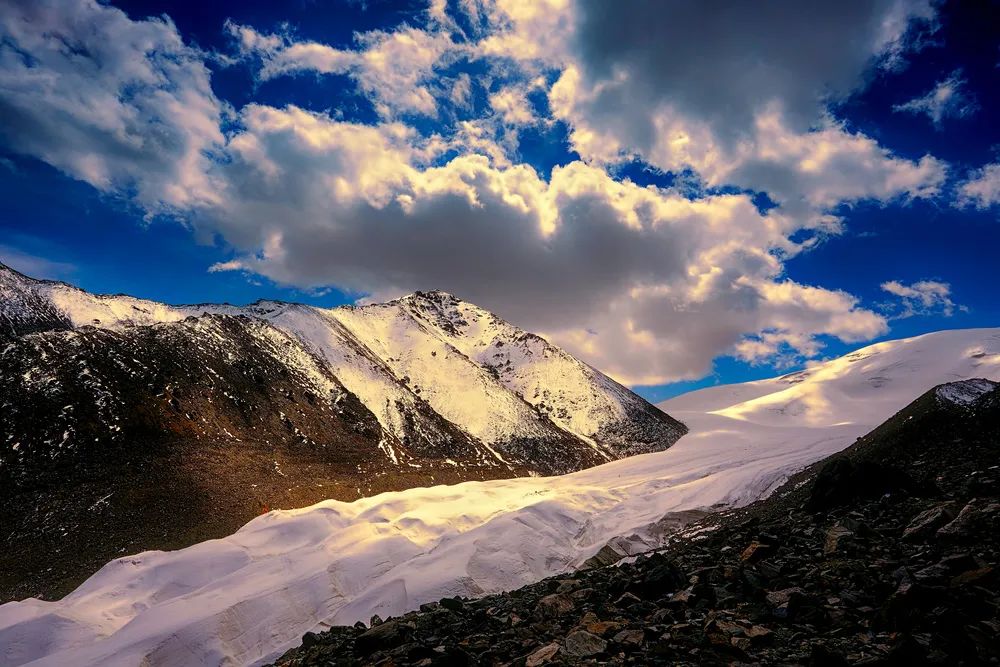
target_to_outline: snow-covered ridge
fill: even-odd
[[[0,318],[6,318],[15,332],[88,326],[111,329],[167,323],[207,314],[256,317],[295,337],[328,365],[334,376],[370,410],[390,437],[400,442],[433,443],[447,439],[427,416],[427,407],[479,443],[478,459],[482,465],[509,468],[518,465],[546,472],[565,472],[592,464],[669,447],[686,429],[632,392],[535,335],[520,330],[484,310],[443,292],[421,292],[384,304],[327,309],[265,300],[243,307],[224,304],[169,305],[122,295],[96,295],[63,283],[33,280],[0,265]],[[404,456],[387,443],[385,455],[396,464]]]
[[[971,379],[944,384],[936,389],[936,395],[941,400],[962,407],[966,407],[972,404],[981,396],[991,391],[997,387],[999,383],[982,378]]]
[[[328,501],[302,510],[272,512],[253,521],[232,536],[175,552],[149,552],[111,562],[67,598],[56,603],[31,600],[0,606],[0,643],[4,664],[78,665],[183,665],[254,664],[275,656],[323,622],[350,623],[379,612],[384,618],[446,595],[474,595],[511,588],[577,566],[614,536],[632,533],[649,540],[645,527],[671,511],[746,504],[776,488],[793,472],[844,448],[936,384],[972,378],[1000,379],[1000,328],[942,332],[874,345],[792,376],[699,391],[666,402],[663,407],[688,419],[693,431],[670,449],[610,463],[568,475],[544,479],[528,478],[413,489],[345,503]]]

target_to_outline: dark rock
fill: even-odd
[[[811,650],[808,664],[812,667],[848,667],[850,664],[842,654],[834,650],[823,644],[814,644]]]
[[[918,492],[922,491],[907,473],[897,468],[866,460],[855,462],[845,457],[838,457],[825,464],[820,471],[812,488],[812,492],[806,507],[808,511],[817,512],[847,505],[860,499],[876,498],[885,494]]]
[[[655,560],[651,559],[648,569],[640,584],[634,591],[639,597],[646,599],[654,599],[675,591],[687,585],[687,580],[683,572],[675,562],[657,554]]]
[[[404,622],[399,619],[391,619],[364,632],[355,639],[355,647],[361,654],[369,654],[377,650],[391,649],[401,645],[406,641],[414,629],[412,625]]]
[[[439,603],[442,607],[451,611],[461,611],[465,606],[463,601],[458,598],[446,598],[448,597],[440,599]]]
[[[560,650],[560,646],[557,642],[553,642],[538,649],[531,653],[525,660],[525,667],[538,667],[551,661]]]
[[[935,531],[953,519],[955,515],[954,503],[945,503],[919,513],[907,526],[902,535],[902,540],[915,541],[925,539],[933,535]]]
[[[567,595],[563,593],[555,593],[546,596],[540,599],[537,604],[534,611],[536,617],[540,619],[555,619],[567,614],[575,609],[575,605],[572,599]]]
[[[837,523],[828,530],[825,537],[824,546],[824,553],[830,555],[843,550],[843,546],[847,539],[853,536],[854,532],[841,523]]]
[[[940,538],[956,540],[972,537],[975,533],[985,530],[995,529],[1000,511],[1000,503],[982,498],[976,498],[967,503],[958,514],[956,518],[939,529],[936,534]]]
[[[567,655],[575,657],[587,657],[604,652],[607,646],[606,641],[586,631],[578,630],[567,635],[565,639],[565,651]]]

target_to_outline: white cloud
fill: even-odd
[[[717,17],[695,4],[668,5],[650,15],[645,4],[616,3],[609,11],[586,3],[464,0],[458,6],[483,18],[484,28],[459,45],[445,3],[432,6],[433,25],[358,35],[354,49],[341,49],[230,24],[243,55],[259,59],[262,78],[307,71],[348,74],[375,104],[383,120],[375,125],[351,123],[314,111],[249,104],[233,114],[227,137],[219,130],[225,110],[212,94],[201,55],[185,46],[171,23],[160,20],[132,21],[116,8],[78,0],[71,20],[52,10],[23,29],[34,4],[0,11],[18,49],[3,47],[3,57],[21,65],[0,90],[0,114],[33,139],[7,138],[11,144],[105,190],[132,194],[151,211],[181,210],[195,230],[225,238],[237,255],[212,270],[244,270],[302,287],[336,286],[380,298],[418,289],[444,288],[544,334],[625,381],[647,383],[700,376],[718,354],[731,353],[750,361],[816,355],[823,335],[854,342],[885,333],[886,317],[863,307],[851,294],[796,282],[784,274],[784,262],[840,228],[829,210],[844,202],[929,196],[938,189],[945,167],[931,157],[915,161],[895,157],[869,137],[849,131],[825,114],[825,101],[861,85],[865,67],[898,47],[915,12],[876,2],[808,12],[793,3],[779,13],[737,6]],[[548,94],[554,117],[566,121],[583,160],[555,166],[547,179],[511,158],[517,128],[536,121],[526,91],[558,77]],[[713,194],[693,200],[677,190],[643,187],[611,178],[605,164],[633,154],[664,170],[693,169],[704,184],[764,191],[781,205],[762,214],[748,194]],[[469,109],[473,82],[458,75],[439,81],[437,72],[460,55],[483,59],[498,76],[485,117],[460,119],[428,136],[399,121],[408,114],[435,115],[446,102]],[[88,38],[81,59],[54,42]],[[105,72],[87,58],[98,53],[112,65]],[[36,27],[54,25],[47,38]]]
[[[520,86],[509,86],[501,89],[489,96],[489,102],[492,108],[506,124],[514,126],[527,125],[536,122],[535,115],[527,98],[527,90]]]
[[[340,49],[312,41],[297,41],[288,35],[264,35],[250,27],[230,23],[225,27],[236,38],[243,57],[256,57],[261,59],[260,78],[268,79],[283,75],[307,72],[348,75],[355,79],[361,91],[370,97],[381,117],[390,118],[401,113],[409,113],[436,116],[437,104],[431,84],[434,71],[445,55],[456,52],[457,47],[446,33],[404,26],[390,32],[377,30],[355,35],[357,49]],[[454,87],[448,95],[456,95]]]
[[[419,141],[401,124],[364,127],[295,108],[246,107],[241,131],[230,143],[231,160],[219,164],[214,175],[227,184],[222,205],[200,209],[194,219],[246,250],[237,260],[217,269],[251,270],[281,282],[308,286],[332,284],[384,298],[421,288],[444,288],[491,309],[526,327],[540,331],[625,381],[649,383],[705,373],[714,357],[738,344],[747,333],[778,332],[791,350],[809,355],[819,349],[815,337],[823,333],[854,341],[884,332],[884,318],[860,307],[853,296],[787,281],[774,249],[790,256],[799,250],[786,236],[794,231],[789,221],[761,214],[747,195],[720,195],[692,201],[675,192],[615,181],[603,170],[577,161],[555,169],[547,182],[527,165],[500,167],[481,156],[463,155],[439,166],[428,166],[436,148]]]
[[[762,7],[746,2],[717,13],[710,5],[683,3],[581,3],[576,7],[572,33],[566,38],[562,74],[549,93],[554,115],[570,124],[573,147],[586,159],[602,164],[636,156],[664,170],[678,172],[693,168],[710,186],[733,185],[767,193],[793,214],[820,216],[839,202],[934,195],[945,176],[944,165],[929,155],[916,162],[896,157],[867,136],[849,131],[827,115],[826,105],[861,86],[870,64],[892,52],[898,58],[909,26],[934,14],[928,3],[852,2],[828,6],[803,3]]]
[[[943,120],[947,118],[960,118],[970,116],[977,110],[978,106],[972,96],[966,91],[967,83],[962,77],[960,70],[956,70],[948,78],[937,83],[934,88],[924,95],[893,107],[893,111],[927,115],[936,127],[940,128]]]
[[[947,283],[930,280],[920,280],[908,286],[898,281],[889,281],[881,284],[882,290],[899,298],[899,305],[891,308],[895,310],[894,319],[908,318],[917,315],[925,315],[939,313],[946,317],[951,317],[956,309],[965,310],[964,306],[958,306],[951,300],[951,286]]]
[[[220,124],[225,109],[212,92],[202,54],[184,44],[171,21],[157,17],[133,22],[120,10],[91,1],[24,1],[0,3],[0,134],[12,149],[40,158],[103,191],[127,191],[150,211],[181,209],[215,200],[215,187],[206,176],[207,156],[224,142]]]
[[[986,209],[1000,203],[1000,162],[987,165],[972,174],[969,179],[959,185],[959,197],[957,202],[959,206],[973,206],[980,209]]]

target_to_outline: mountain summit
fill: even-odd
[[[326,498],[348,500],[388,490],[477,479],[560,474],[636,454],[667,449],[687,430],[683,425],[611,379],[538,336],[519,329],[487,311],[444,292],[420,292],[387,303],[326,309],[264,300],[244,307],[213,304],[173,306],[122,295],[95,295],[63,283],[35,280],[0,265],[0,423],[6,438],[0,453],[3,525],[14,526],[3,548],[2,596],[58,592],[59,585],[36,589],[36,567],[57,565],[67,585],[121,551],[176,547],[229,533],[264,510],[304,506]]]

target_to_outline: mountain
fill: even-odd
[[[386,304],[325,309],[290,303],[260,302],[244,307],[208,304],[172,306],[121,295],[95,295],[63,283],[34,280],[0,265],[0,426],[5,439],[0,450],[0,523],[9,528],[0,539],[0,599],[66,593],[109,558],[150,548],[177,548],[229,533],[269,509],[301,507],[329,498],[347,500],[390,490],[467,480],[567,473],[634,454],[668,448],[686,427],[615,382],[542,339],[443,292],[418,293]]]
[[[68,596],[57,602],[30,600],[0,606],[0,645],[8,646],[7,662],[16,665],[38,658],[39,664],[132,665],[147,659],[151,664],[256,664],[299,644],[304,632],[406,613],[444,597],[485,595],[510,590],[581,568],[600,552],[634,553],[664,545],[678,529],[710,512],[745,506],[774,491],[803,469],[848,447],[930,387],[959,379],[1000,380],[1000,328],[944,332],[874,345],[810,369],[799,383],[796,376],[705,390],[674,400],[695,427],[671,448],[556,477],[495,480],[410,489],[346,502],[328,500],[308,508],[267,513],[229,536],[172,552],[151,551],[111,561]],[[805,409],[786,409],[789,389],[816,399]],[[730,550],[737,554],[747,545],[733,543]],[[697,412],[699,401],[711,412]],[[696,535],[713,534],[696,526]],[[996,400],[993,392],[977,400]]]
[[[275,663],[282,667],[307,667],[331,664],[397,664],[653,664],[966,665],[995,664],[1000,658],[997,609],[1000,598],[1000,474],[996,464],[1000,438],[1000,390],[990,381],[975,379],[946,384],[928,392],[853,445],[798,474],[771,497],[744,509],[711,516],[662,548],[623,565],[561,575],[510,593],[469,600],[448,597],[392,620],[373,619],[372,627],[341,626],[303,636],[303,645],[285,654]]]

